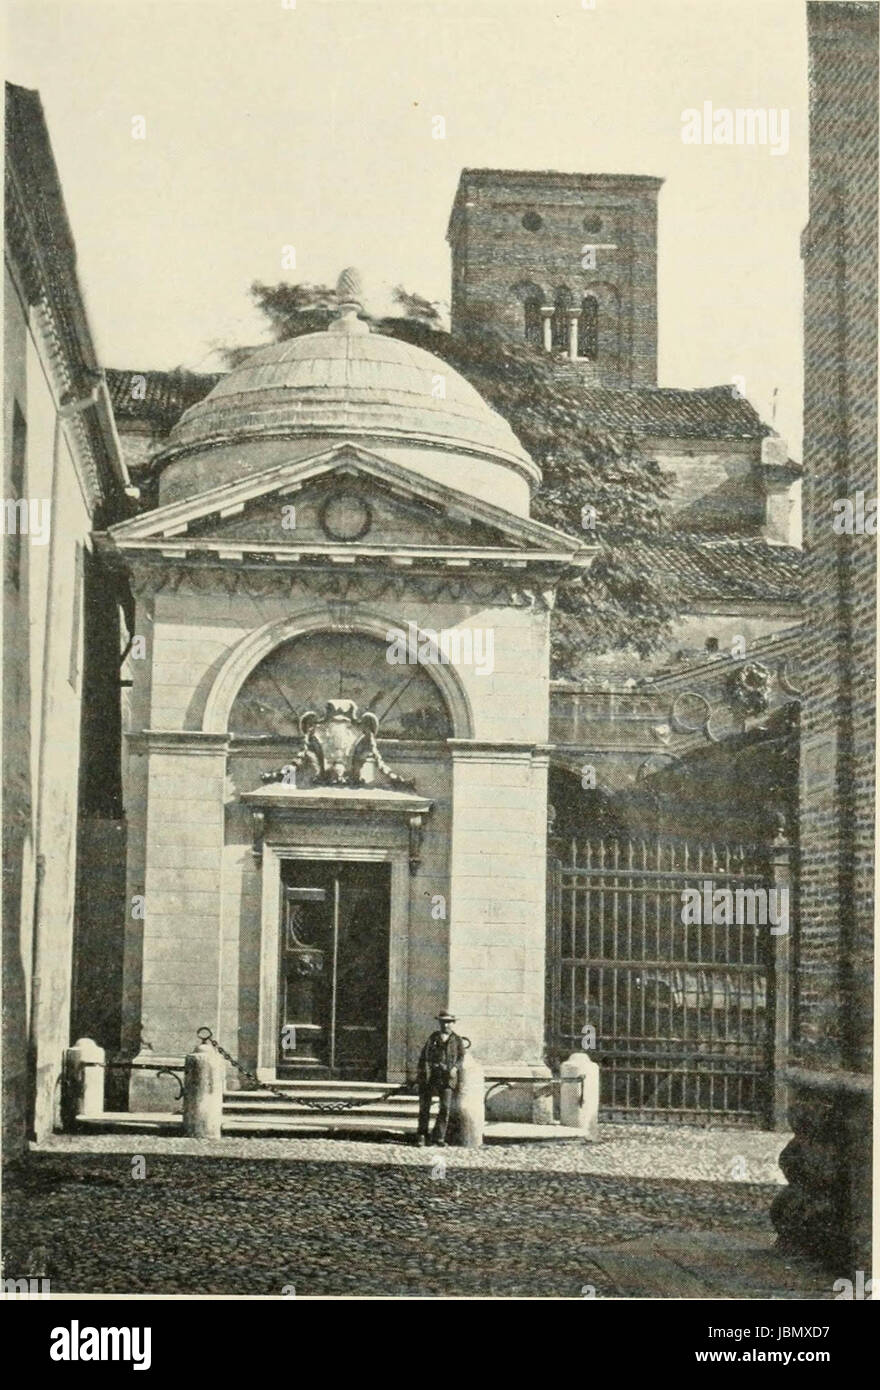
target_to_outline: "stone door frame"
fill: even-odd
[[[387,1081],[398,1082],[406,1081],[407,1065],[410,876],[407,850],[340,843],[329,846],[318,846],[267,842],[263,847],[262,868],[259,1014],[257,1075],[261,1081],[277,1081],[277,1048],[279,1024],[279,966],[281,907],[281,865],[284,860],[305,860],[390,863],[389,945],[387,1029]]]

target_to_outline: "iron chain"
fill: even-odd
[[[209,1042],[230,1064],[237,1072],[258,1087],[282,1099],[320,1112],[333,1113],[342,1113],[365,1105],[382,1103],[394,1096],[412,1091],[411,1085],[407,1083],[382,1094],[348,1100],[322,1102],[298,1096],[292,1097],[289,1092],[285,1092],[261,1080],[234,1057],[214,1038],[210,1028],[202,1027],[196,1032],[201,1042]]]

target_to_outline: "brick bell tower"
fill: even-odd
[[[558,356],[581,364],[586,378],[598,385],[617,387],[656,386],[657,330],[657,199],[663,179],[648,176],[463,169],[446,234],[452,253],[452,330],[465,333],[485,322]]]

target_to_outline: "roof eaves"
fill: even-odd
[[[5,94],[8,201],[21,199],[23,218],[7,217],[7,226],[17,226],[28,247],[19,249],[30,259],[31,269],[48,302],[73,375],[72,390],[77,397],[86,397],[98,386],[97,410],[90,410],[84,422],[99,488],[124,493],[130,481],[106,398],[106,382],[98,361],[77,269],[76,248],[39,91],[7,82]]]

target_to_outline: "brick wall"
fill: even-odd
[[[808,4],[810,61],[810,222],[804,234],[805,288],[805,447],[808,556],[805,577],[808,655],[803,708],[801,768],[801,907],[799,1056],[806,1066],[837,1065],[865,1071],[870,1061],[872,979],[875,647],[875,536],[833,533],[833,501],[862,491],[876,498],[876,467],[877,7],[873,4]]]
[[[452,250],[452,331],[467,331],[468,321],[486,320],[520,338],[524,336],[524,303],[527,285],[539,289],[545,304],[552,304],[557,290],[566,287],[575,307],[590,293],[598,302],[598,381],[608,385],[656,385],[657,327],[657,198],[662,180],[648,177],[478,170],[464,170],[447,232]],[[582,267],[583,246],[598,245],[595,270]]]

